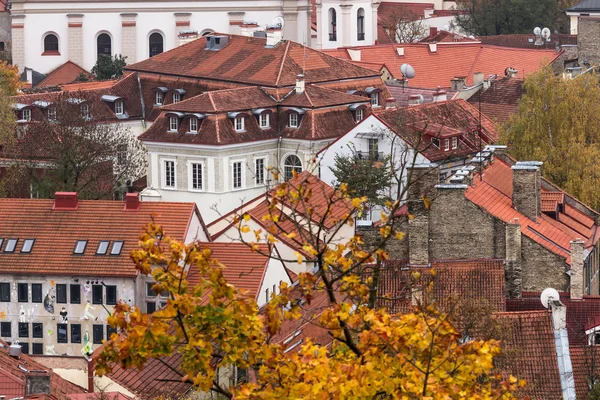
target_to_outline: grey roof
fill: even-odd
[[[567,10],[569,12],[600,12],[600,0],[583,0]]]
[[[121,99],[123,98],[119,96],[109,95],[102,95],[101,99],[104,101],[109,102],[114,102]]]

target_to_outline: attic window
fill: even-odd
[[[48,115],[48,119],[54,121],[57,119],[57,111],[55,107],[49,107],[47,111]]]
[[[123,114],[124,112],[124,102],[121,100],[119,100],[115,102],[115,114]]]
[[[235,131],[239,132],[244,131],[245,125],[245,118],[242,116],[237,116],[236,118],[235,116],[234,123]]]
[[[378,107],[380,106],[379,101],[379,94],[378,92],[374,92],[370,94],[371,101],[371,105],[374,107]]]
[[[124,242],[122,241],[114,241],[113,244],[111,251],[110,250],[110,255],[120,255],[123,247]]]
[[[457,149],[458,145],[458,137],[453,137],[452,140],[452,150]]]
[[[298,126],[298,114],[294,113],[291,113],[289,114],[288,127],[293,128],[297,128]]]
[[[440,147],[440,142],[438,138],[431,138],[431,144],[437,148],[439,149]]]
[[[90,118],[89,111],[89,105],[84,103],[80,106],[81,116],[84,119],[88,119]]]
[[[86,248],[87,244],[87,240],[78,240],[76,243],[75,248],[73,253],[76,254],[83,254]]]
[[[181,94],[178,92],[174,92],[173,95],[173,103],[177,103],[181,101]]]
[[[155,105],[162,105],[164,100],[164,95],[162,91],[158,90],[155,93]]]
[[[31,253],[33,245],[34,245],[35,239],[25,239],[21,250],[21,253]]]
[[[8,239],[4,250],[5,253],[12,253],[15,251],[18,241],[18,239]]]
[[[176,132],[178,131],[178,127],[179,121],[177,117],[171,116],[173,117],[169,117],[169,131],[172,132]]]
[[[28,121],[28,122],[31,121],[31,110],[27,108],[26,108],[22,110],[22,115],[21,120]]]
[[[364,110],[361,108],[357,108],[355,112],[355,122],[358,123],[364,118]]]
[[[444,151],[449,151],[450,149],[450,139],[444,139]]]
[[[189,132],[193,133],[197,133],[198,129],[198,119],[194,117],[193,117],[189,119]]]
[[[106,255],[106,253],[107,253],[110,241],[100,241],[96,252],[97,255]]]
[[[268,113],[264,113],[259,115],[259,124],[261,129],[264,129],[269,128],[270,124],[269,118],[269,114]]]

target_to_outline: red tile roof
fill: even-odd
[[[524,81],[520,79],[505,77],[493,80],[489,88],[472,96],[468,101],[476,107],[481,106],[482,113],[497,123],[504,123],[508,121],[511,115],[517,112],[519,102],[524,93],[523,86]]]
[[[550,38],[550,42],[544,41],[543,45],[539,46],[535,45],[535,34],[516,34],[496,35],[482,36],[477,39],[484,44],[489,45],[518,48],[541,49],[554,49],[558,45],[577,45],[577,35],[563,34],[559,34],[553,33]]]
[[[102,398],[105,400],[131,400],[132,398],[121,393],[117,392],[102,392]],[[65,400],[96,400],[100,393],[89,393],[83,394],[69,395]]]
[[[0,340],[0,344],[5,347],[0,347],[0,395],[4,396],[8,396],[8,398],[25,396],[26,384],[26,373],[23,368],[28,371],[36,371],[35,374],[45,371],[50,375],[50,398],[60,400],[66,399],[68,395],[73,394],[86,393],[85,389],[66,380],[37,362],[30,356],[23,354],[17,359],[10,357],[8,352],[7,343]]]
[[[408,107],[409,97],[416,95],[422,95],[423,97],[424,103],[433,103],[433,95],[439,90],[436,88],[428,88],[405,87],[393,85],[388,84],[387,87],[391,95],[395,100],[396,106],[404,108]],[[457,92],[458,91],[446,91],[447,99],[449,100],[453,99]]]
[[[49,73],[46,76],[36,87],[55,86],[59,86],[67,84],[72,83],[82,74],[86,75],[89,79],[92,75],[84,69],[78,65],[71,61],[66,62]]]
[[[589,346],[585,345],[579,346],[570,346],[570,353],[575,383],[575,389],[577,398],[586,399],[590,391],[590,383],[595,382],[597,383],[600,379],[600,346],[596,345]]]
[[[180,102],[163,106],[161,110],[168,111],[176,111],[198,113],[210,113],[248,110],[258,108],[269,108],[277,106],[277,102],[259,87],[241,87],[239,88],[211,91],[192,97],[186,99]]]
[[[112,276],[135,277],[137,272],[129,256],[132,250],[138,246],[138,238],[146,224],[153,221],[163,226],[166,234],[178,240],[184,240],[188,231],[192,217],[199,214],[195,203],[141,202],[138,211],[124,211],[124,201],[79,200],[77,210],[53,210],[54,200],[20,199],[5,199],[0,199],[0,231],[5,244],[8,238],[19,238],[15,253],[0,252],[0,261],[3,266],[1,274],[69,275],[78,276],[89,274],[90,269],[98,276]],[[125,241],[120,256],[95,256],[98,245],[101,240],[118,241]],[[77,240],[88,240],[84,255],[73,255]],[[24,255],[21,251],[25,239],[35,239],[31,253]]]
[[[537,71],[541,66],[549,64],[560,54],[553,50],[539,50],[519,49],[485,45],[478,43],[443,43],[436,44],[437,52],[430,51],[430,43],[394,44],[386,44],[347,48],[353,50],[360,50],[360,61],[365,62],[384,63],[395,78],[400,78],[399,69],[402,64],[409,63],[415,70],[416,74],[414,78],[409,81],[411,86],[427,88],[450,87],[452,79],[458,76],[467,77],[467,84],[471,85],[473,81],[473,74],[477,72],[483,72],[486,78],[493,74],[504,76],[506,68],[511,67],[519,71],[517,76],[521,78]],[[332,55],[340,56],[340,49],[332,50]],[[398,55],[397,48],[402,48],[404,52],[403,56]],[[344,59],[350,59],[346,52]],[[329,54],[329,49],[324,51]]]
[[[211,257],[218,261],[225,266],[224,275],[228,282],[237,288],[246,290],[252,298],[257,299],[267,268],[270,258],[264,254],[269,254],[269,247],[265,244],[258,245],[258,251],[254,251],[247,245],[243,243],[216,243],[201,243],[201,249],[207,248],[211,250]],[[200,277],[193,265],[187,277],[191,287],[198,285]]]
[[[335,81],[346,79],[359,79],[378,75],[371,70],[360,67],[315,50],[290,41],[283,41],[272,47],[265,47],[266,39],[262,38],[228,35],[228,43],[218,51],[206,50],[206,37],[204,37],[151,58],[126,67],[127,70],[150,72],[173,76],[203,78],[247,84],[275,87],[295,86],[297,74],[303,74],[307,83]]]
[[[485,210],[492,215],[506,223],[510,222],[516,218],[521,226],[521,233],[556,254],[565,258],[567,263],[570,264],[570,241],[580,238],[586,240],[586,247],[591,247],[599,239],[594,236],[598,226],[593,225],[593,219],[569,205],[565,204],[565,211],[558,214],[557,219],[550,215],[542,214],[536,222],[517,211],[512,204],[512,173],[511,165],[503,159],[496,158],[494,162],[483,171],[482,179],[479,179],[479,173],[474,177],[472,185],[466,190],[466,198]],[[597,214],[590,209],[591,214]]]
[[[294,90],[279,103],[285,106],[309,107],[314,108],[326,107],[356,103],[367,103],[371,100],[364,96],[360,96],[349,94],[336,90],[325,87],[321,87],[314,85],[308,85],[303,93],[298,93]]]

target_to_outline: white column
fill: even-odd
[[[316,14],[317,36],[317,49],[322,49],[323,38],[323,34],[324,35],[328,33],[327,31],[328,27],[322,22],[322,4],[321,2],[317,0],[315,4],[316,10]]]
[[[377,1],[373,1],[372,6],[372,18],[371,22],[372,40],[369,44],[373,44],[377,42],[378,38],[378,8],[380,4],[381,3]],[[365,28],[365,32],[367,30],[366,26]]]
[[[342,14],[342,25],[341,29],[342,41],[342,46],[352,46],[352,22],[351,13],[353,5],[343,4],[345,5],[340,5],[341,10]],[[340,32],[340,27],[338,24],[338,39]]]

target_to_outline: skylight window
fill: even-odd
[[[83,254],[86,248],[87,244],[87,240],[80,240],[76,242],[76,245],[74,250],[74,254]]]
[[[8,239],[4,250],[5,253],[11,253],[15,251],[18,241],[18,239]]]
[[[35,239],[25,239],[23,245],[22,250],[21,248],[21,253],[31,253],[33,245],[34,245]]]
[[[107,253],[110,241],[100,241],[96,252],[97,255],[106,255],[106,253]]]
[[[110,254],[111,255],[120,255],[121,253],[124,242],[122,241],[115,241],[113,244]]]

